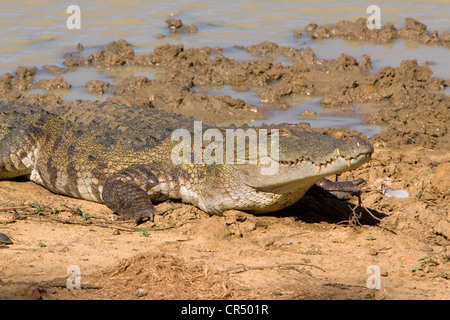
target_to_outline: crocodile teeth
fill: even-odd
[[[320,173],[321,167],[320,165],[316,165],[317,174],[318,173]]]
[[[351,159],[347,159],[347,164],[349,168],[351,165]]]

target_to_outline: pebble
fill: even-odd
[[[4,233],[0,233],[0,244],[6,245],[9,244],[13,244],[12,240],[5,234]]]
[[[137,297],[141,297],[147,295],[148,293],[149,292],[143,289],[140,288],[136,290],[135,294]]]

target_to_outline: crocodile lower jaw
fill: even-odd
[[[290,167],[294,169],[297,165],[298,167],[307,165],[311,165],[311,171],[316,170],[317,174],[333,174],[340,173],[338,171],[346,171],[354,169],[366,162],[371,158],[371,153],[363,153],[354,158],[349,158],[347,159],[341,156],[337,156],[328,162],[322,164],[307,160],[285,161],[279,161],[280,166],[285,167]]]

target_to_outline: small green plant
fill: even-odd
[[[418,192],[417,197],[419,200],[422,196],[424,191],[424,180],[422,180],[421,187],[420,191]]]
[[[84,220],[84,221],[89,219],[89,213],[83,210],[81,210],[81,205],[77,207],[76,208],[72,207],[69,208],[70,213],[74,214],[72,215],[77,215],[81,216],[82,220]]]
[[[39,247],[45,247],[48,245],[44,244],[46,243],[40,242],[38,243]]]
[[[368,240],[371,241],[376,240],[376,237],[372,235],[369,235],[365,237],[367,241]]]
[[[371,290],[371,298],[375,300],[376,298],[377,289],[376,286]]]
[[[415,272],[419,270],[422,270],[422,267],[418,266],[420,267],[413,268],[412,267],[411,272]]]
[[[81,214],[82,220],[84,220],[84,221],[89,219],[89,213],[85,212],[87,211],[82,211]]]
[[[150,230],[142,227],[141,226],[139,235],[147,237],[149,236],[148,231]]]
[[[64,209],[55,209],[53,210],[57,213],[55,214],[62,214],[60,213],[66,210]],[[60,207],[65,208],[67,207],[67,205],[63,203],[60,203]]]
[[[81,205],[77,207],[76,208],[72,207],[69,208],[70,213],[77,215],[81,215],[82,211],[81,210]]]
[[[40,213],[42,211],[42,207],[39,205],[37,201],[34,201],[33,205],[32,203],[32,207],[36,209],[36,213]]]

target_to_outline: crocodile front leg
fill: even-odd
[[[361,178],[351,181],[332,181],[328,179],[324,178],[315,184],[321,187],[325,190],[331,193],[338,198],[342,200],[349,200],[353,195],[361,195],[362,189],[358,186],[366,181]]]
[[[148,193],[146,193],[159,183],[157,177],[152,173],[147,165],[138,164],[132,165],[111,175],[105,182],[102,193],[103,202],[112,210],[121,216],[121,219],[134,219],[137,224],[146,218],[148,218],[153,221],[154,215],[156,211]]]

